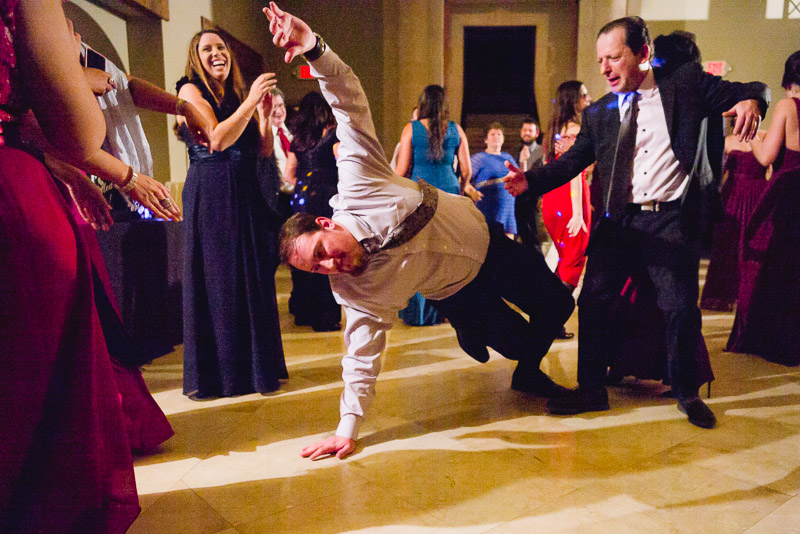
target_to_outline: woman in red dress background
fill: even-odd
[[[589,239],[589,229],[591,225],[591,208],[589,188],[584,171],[569,182],[542,196],[542,211],[543,221],[558,253],[559,258],[556,274],[569,289],[574,290],[578,285],[586,260],[585,252]],[[560,155],[556,148],[556,141],[563,140],[570,146],[580,130],[582,111],[591,104],[591,99],[585,86],[578,80],[563,82],[557,89],[553,115],[545,144],[546,152],[545,160],[554,160]]]

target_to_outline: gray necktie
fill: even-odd
[[[624,208],[630,200],[632,188],[633,164],[636,136],[639,93],[635,92],[627,94],[625,98],[631,100],[621,119],[615,155],[611,173],[611,178],[605,202],[605,216],[614,221],[619,220],[624,212]]]

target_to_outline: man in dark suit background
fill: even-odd
[[[541,254],[541,241],[539,237],[539,222],[541,218],[538,207],[539,197],[527,196],[516,199],[514,208],[519,240],[525,245],[532,248]],[[520,141],[519,162],[521,170],[526,171],[532,168],[539,168],[543,163],[543,147],[538,141],[541,132],[537,120],[531,117],[526,117],[523,121],[520,132]]]
[[[695,353],[701,333],[701,315],[698,307],[700,239],[703,221],[720,206],[714,176],[707,154],[706,137],[708,118],[720,115],[736,117],[734,132],[744,140],[754,137],[770,97],[766,85],[756,82],[745,84],[728,82],[704,72],[698,63],[688,63],[668,72],[650,66],[651,47],[649,32],[642,18],[628,17],[607,23],[597,35],[597,57],[601,72],[606,78],[612,91],[583,111],[582,127],[573,147],[556,161],[524,173],[512,166],[505,185],[513,195],[540,195],[565,183],[596,160],[594,179],[600,181],[595,190],[603,194],[595,205],[604,207],[586,253],[589,258],[579,301],[579,331],[578,388],[568,397],[548,402],[548,411],[555,414],[571,414],[610,409],[605,384],[608,359],[618,338],[611,309],[629,275],[644,272],[655,285],[657,304],[665,319],[669,375],[679,408],[695,425],[710,429],[717,422],[713,413],[699,397]]]

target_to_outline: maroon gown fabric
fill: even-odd
[[[0,299],[0,378],[0,533],[124,532],[139,512],[130,448],[111,362],[94,303],[91,262],[86,243],[71,218],[68,207],[45,168],[25,152],[7,146],[0,148]]]
[[[733,328],[726,347],[727,351],[760,355],[766,359],[787,365],[800,365],[800,152],[783,148],[773,165],[773,174],[746,230],[740,266],[740,278],[737,309]],[[800,99],[795,98],[794,102],[800,120]]]
[[[668,371],[664,319],[656,304],[655,289],[647,275],[630,278],[625,285],[614,309],[609,311],[616,315],[620,330],[617,335],[619,342],[609,360],[609,377],[612,384],[627,376],[648,380],[660,380],[666,385],[670,384]],[[715,377],[712,370],[705,340],[701,334],[698,344],[696,355],[698,378],[697,387],[713,381]]]
[[[4,146],[0,146],[0,528],[2,534],[124,533],[140,512],[130,451],[119,396],[95,305],[90,254],[64,200],[44,166],[29,154],[11,146],[16,142],[7,135],[14,127],[3,123]],[[19,111],[12,105],[15,94],[14,19],[16,0],[0,0],[0,108],[5,122]]]
[[[723,188],[722,197],[725,204],[724,218],[716,225],[713,245],[700,305],[702,309],[721,311],[732,311],[737,298],[739,275],[739,256],[743,246],[744,231],[750,220],[760,198],[767,186],[766,168],[759,164],[752,152],[736,151],[728,155],[726,166],[728,177]]]
[[[168,420],[150,393],[138,368],[129,368],[121,364],[112,353],[111,361],[125,422],[125,427],[131,449],[136,453],[146,453],[152,450],[175,434]],[[96,308],[100,316],[104,337],[109,347],[108,336],[125,336],[121,343],[131,343],[130,338],[121,331],[122,320],[94,229],[82,219],[64,187],[60,187],[70,208],[72,218],[86,244],[93,270],[94,291]],[[118,327],[106,327],[109,323]],[[108,302],[106,306],[102,306],[102,301]]]

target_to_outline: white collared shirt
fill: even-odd
[[[336,435],[355,439],[366,411],[374,398],[376,379],[380,369],[380,357],[386,343],[386,334],[411,296],[418,291],[427,298],[441,299],[451,296],[475,278],[485,259],[489,243],[489,233],[485,219],[469,198],[439,191],[437,211],[431,221],[410,241],[396,248],[378,252],[370,258],[366,271],[358,277],[346,274],[330,275],[330,283],[337,301],[344,306],[346,317],[344,339],[348,352],[342,359],[344,387],[340,402],[340,421]],[[367,99],[355,73],[329,48],[319,59],[311,63],[311,74],[320,81],[320,87],[337,120],[337,136],[340,141],[338,164],[339,173],[338,194],[329,202],[334,210],[333,220],[347,228],[357,240],[374,237],[382,239],[421,203],[422,196],[417,183],[397,175],[391,169],[376,135]]]
[[[666,202],[680,199],[688,183],[688,175],[681,170],[679,162],[672,149],[660,93],[655,81],[652,69],[648,69],[646,76],[637,91],[641,95],[638,102],[637,128],[633,167],[632,194],[632,202],[641,204],[653,201]],[[619,93],[618,100],[621,121],[631,99],[625,99],[626,93]]]
[[[278,127],[271,125],[273,136],[274,153],[276,157],[279,173],[282,179],[283,178],[283,174],[286,164],[288,154],[284,152],[278,132]],[[291,143],[294,138],[283,123],[280,128],[284,133]]]

